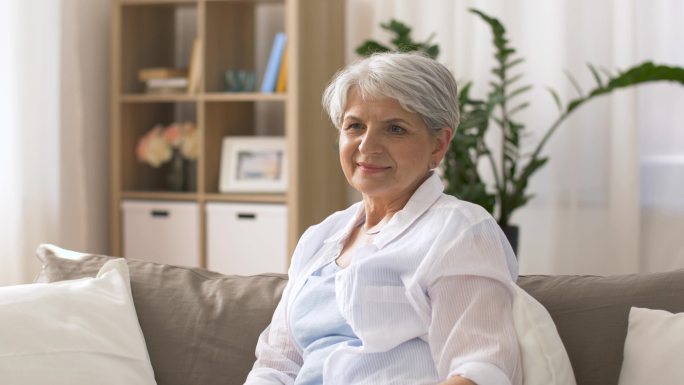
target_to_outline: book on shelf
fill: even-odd
[[[276,91],[276,89],[280,67],[286,43],[286,35],[282,32],[278,32],[275,36],[274,40],[261,85],[261,92],[270,93]]]
[[[189,64],[187,92],[192,94],[198,92],[200,87],[201,75],[201,52],[202,42],[200,38],[195,38],[193,42]]]
[[[149,88],[183,88],[187,87],[189,82],[187,77],[173,77],[175,78],[151,79],[146,81],[146,86]]]
[[[287,45],[286,43],[284,50],[281,61],[280,66],[276,88],[276,92],[280,93],[284,93],[286,90],[287,77],[288,51]]]
[[[152,68],[143,68],[138,71],[138,79],[143,82],[154,79],[183,78],[188,76],[188,70],[184,68],[177,68],[157,67]]]
[[[148,93],[160,94],[171,93],[185,93],[187,89],[188,85],[188,77],[171,77],[169,78],[151,78],[145,81],[145,92]]]

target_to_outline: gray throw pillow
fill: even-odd
[[[245,277],[224,275],[197,268],[186,268],[128,259],[133,299],[158,385],[183,385],[242,384],[255,360],[254,352],[258,335],[269,323],[287,280],[286,275],[270,274]],[[61,258],[54,250],[42,245],[37,252],[43,263],[43,269],[37,281],[50,282],[95,276],[102,265],[112,257],[100,255],[87,255],[78,260]]]

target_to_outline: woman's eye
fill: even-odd
[[[405,132],[407,131],[403,128],[397,125],[391,125],[389,129],[390,132],[394,134],[400,134]]]
[[[360,130],[362,127],[363,126],[359,123],[352,123],[347,126],[348,131],[349,130]]]

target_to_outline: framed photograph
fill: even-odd
[[[274,193],[285,192],[287,188],[287,159],[285,138],[281,137],[223,137],[219,184],[219,191],[223,193],[240,192],[261,192]]]

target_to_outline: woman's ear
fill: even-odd
[[[432,161],[437,165],[441,162],[445,155],[451,142],[453,135],[453,129],[449,127],[444,127],[438,131],[435,135],[435,145],[433,149],[432,156]]]

